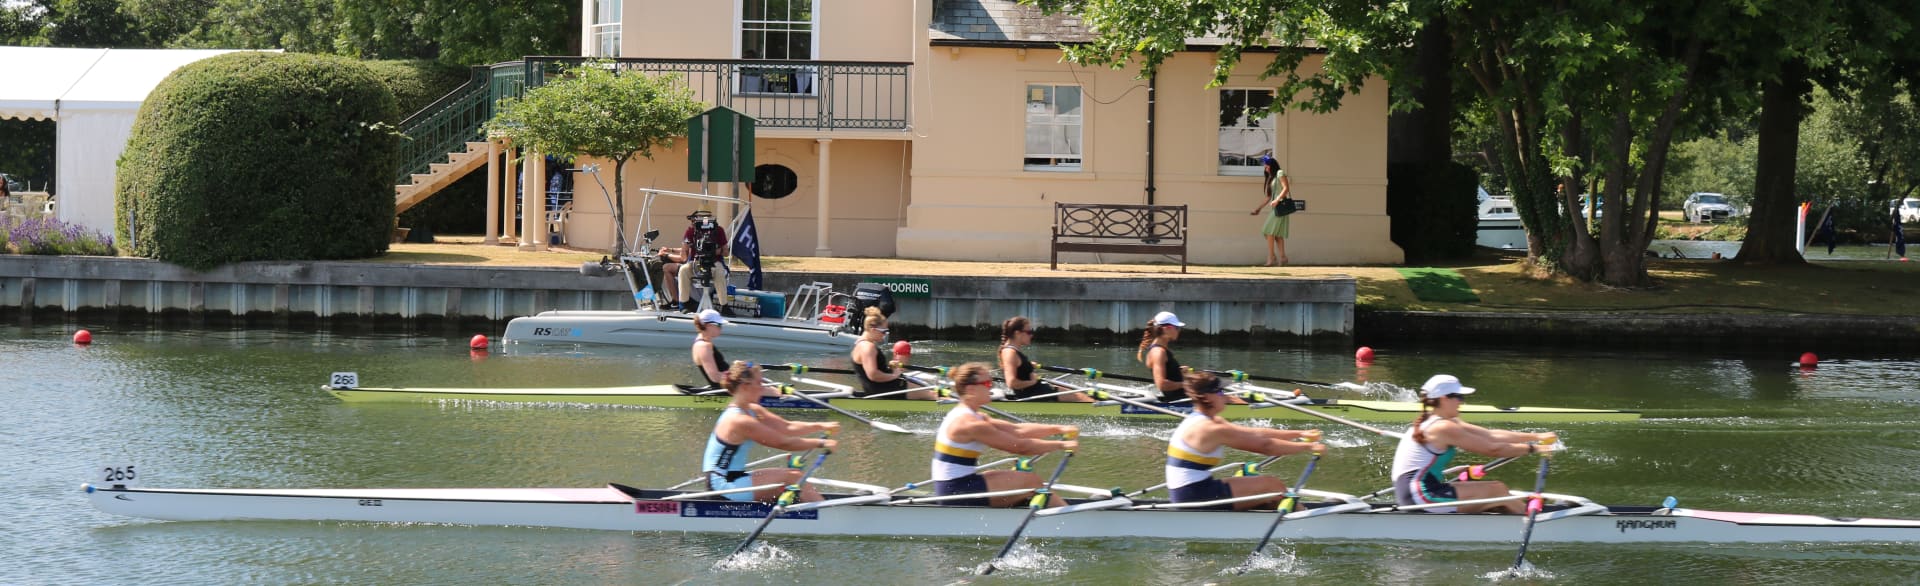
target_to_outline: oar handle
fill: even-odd
[[[855,370],[845,369],[821,367],[816,367],[795,363],[786,363],[784,364],[764,364],[760,366],[765,370],[791,371],[795,374],[801,374],[812,372],[831,374],[839,374],[848,375],[855,374]]]
[[[1054,372],[1080,375],[1090,379],[1106,378],[1123,381],[1152,383],[1156,381],[1150,378],[1107,373],[1094,368],[1074,368],[1051,365],[1047,365],[1036,363],[1035,367]]]
[[[1204,370],[1215,375],[1228,378],[1234,382],[1244,382],[1249,380],[1328,387],[1338,387],[1337,383],[1280,377],[1257,375],[1238,370]]]

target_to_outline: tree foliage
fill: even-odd
[[[656,76],[639,73],[616,73],[612,62],[592,61],[567,70],[560,79],[529,89],[522,98],[503,100],[495,117],[486,124],[488,132],[509,138],[519,146],[541,153],[571,158],[580,154],[615,161],[615,226],[624,226],[624,165],[635,155],[651,159],[654,148],[666,148],[684,133],[686,120],[704,110],[704,105],[694,99],[691,90],[669,76]],[[624,239],[616,230],[616,250],[625,250]]]

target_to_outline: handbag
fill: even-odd
[[[1273,215],[1277,217],[1282,217],[1295,213],[1297,207],[1294,200],[1290,197],[1283,197],[1272,207]]]

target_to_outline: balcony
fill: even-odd
[[[755,118],[759,128],[830,130],[904,130],[908,127],[909,63],[877,62],[672,59],[624,58],[610,60],[619,71],[672,76],[692,90],[695,100],[739,111]],[[583,57],[529,57],[525,59],[525,83],[530,88],[561,74],[565,68],[590,60]]]

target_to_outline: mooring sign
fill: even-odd
[[[896,298],[931,298],[930,282],[924,279],[877,277],[867,279],[863,282],[882,284],[887,287]]]

